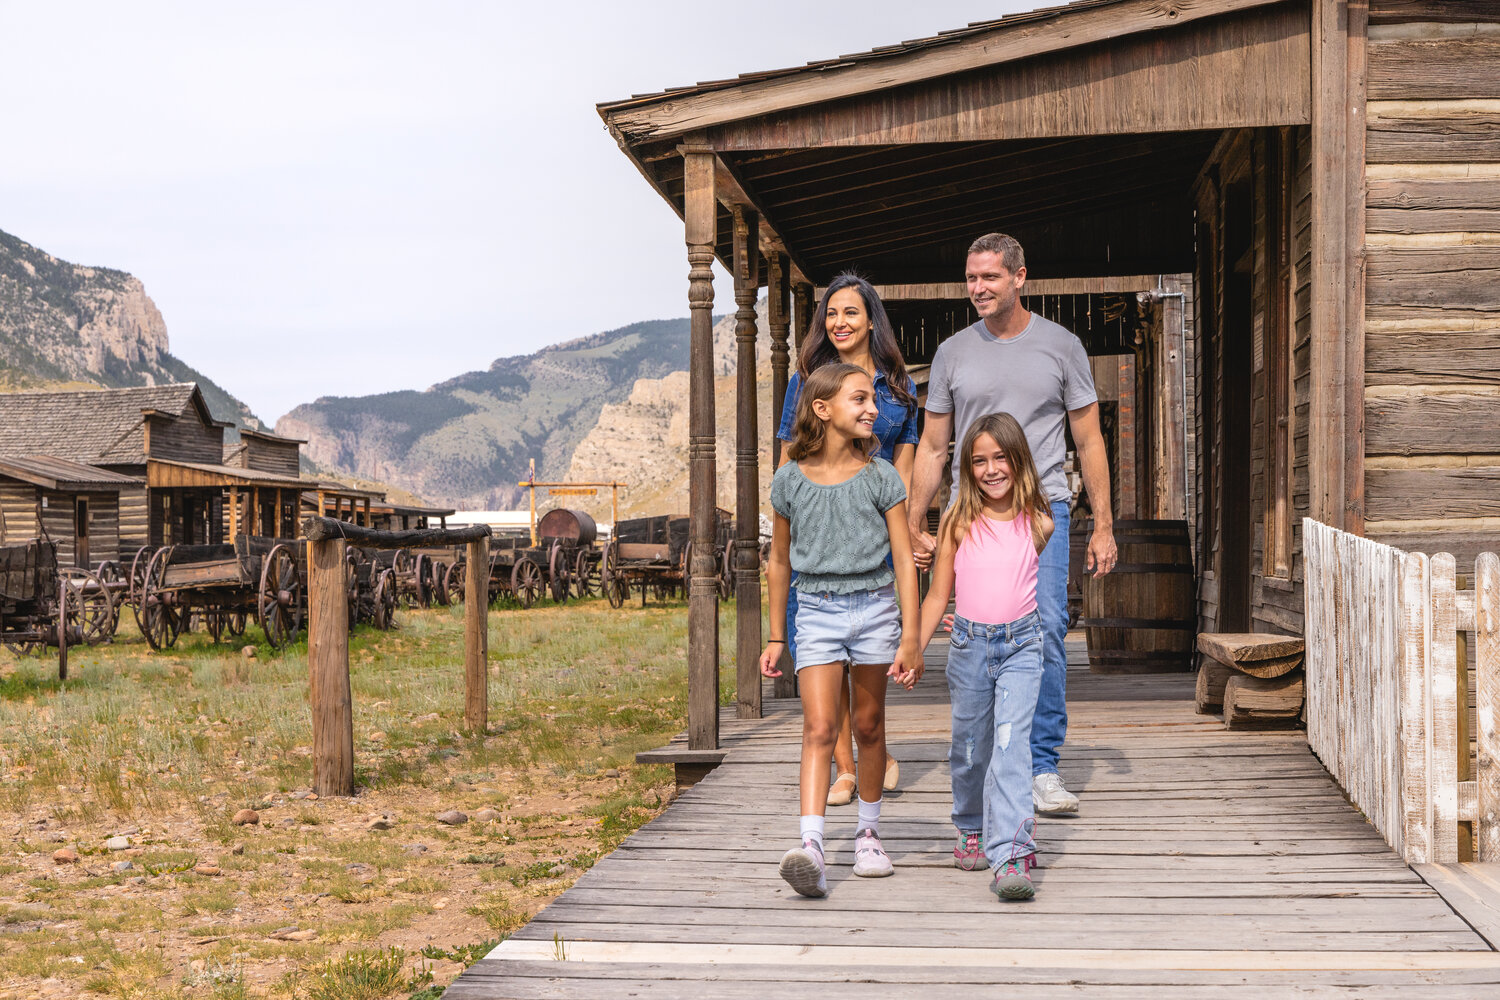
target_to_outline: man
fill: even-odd
[[[965,262],[968,294],[981,320],[939,345],[931,367],[924,428],[916,452],[909,512],[915,559],[920,569],[930,568],[937,543],[926,530],[926,513],[936,492],[950,441],[961,441],[973,420],[990,412],[1010,412],[1025,431],[1055,523],[1055,531],[1040,557],[1037,575],[1037,602],[1043,630],[1043,675],[1032,727],[1033,799],[1037,813],[1077,812],[1078,798],[1066,789],[1057,773],[1059,748],[1066,734],[1065,651],[1070,492],[1062,467],[1065,455],[1064,416],[1071,429],[1094,518],[1085,567],[1099,577],[1113,569],[1118,555],[1112,532],[1108,461],[1100,427],[1098,404],[1086,352],[1080,340],[1065,328],[1023,308],[1018,297],[1027,276],[1022,248],[1012,237],[991,233],[974,241]],[[951,472],[955,483],[960,478],[956,448]]]

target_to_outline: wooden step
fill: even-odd
[[[1263,678],[1279,677],[1300,666],[1304,655],[1305,643],[1302,637],[1264,633],[1200,633],[1197,637],[1197,646],[1200,651],[1219,663],[1254,677]]]
[[[1225,685],[1223,696],[1223,718],[1227,729],[1279,728],[1296,726],[1300,719],[1304,697],[1304,674],[1298,670],[1275,678],[1259,678],[1237,673],[1230,676]]]

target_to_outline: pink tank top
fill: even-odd
[[[1038,554],[1032,539],[1030,517],[1022,513],[1009,521],[998,521],[982,516],[975,520],[955,554],[955,607],[958,615],[973,622],[996,625],[1013,622],[1036,610]]]

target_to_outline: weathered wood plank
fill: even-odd
[[[1443,308],[1461,308],[1492,312],[1500,310],[1500,298],[1495,295],[1495,275],[1500,273],[1500,246],[1396,247],[1375,245],[1367,248],[1367,302],[1372,305],[1388,304],[1437,306]],[[1496,134],[1500,136],[1500,118],[1496,118]]]
[[[1494,551],[1480,554],[1476,562],[1475,594],[1476,641],[1475,652],[1477,743],[1475,778],[1478,792],[1478,818],[1474,825],[1475,860],[1486,862],[1500,862],[1500,558]],[[1500,942],[1491,937],[1491,944],[1500,947]]]
[[[1368,47],[1368,96],[1370,100],[1393,99],[1400,100],[1490,98],[1500,97],[1500,37],[1492,35],[1474,35],[1466,37],[1413,38],[1407,37],[1372,39]]]
[[[1372,519],[1500,516],[1500,467],[1467,467],[1461,468],[1403,469],[1371,469],[1367,471],[1367,515]]]
[[[1500,453],[1500,421],[1475,420],[1476,414],[1491,412],[1500,400],[1500,396],[1473,389],[1448,389],[1443,391],[1395,395],[1371,394],[1367,396],[1365,416],[1368,454],[1376,455],[1448,454],[1453,450],[1455,441],[1462,441],[1466,451],[1481,454]]]
[[[1431,640],[1427,681],[1431,708],[1428,736],[1428,777],[1433,816],[1431,861],[1442,864],[1458,862],[1456,672],[1457,613],[1455,600],[1456,578],[1455,560],[1450,553],[1438,553],[1430,562],[1430,590]]]
[[[1233,729],[1275,725],[1295,725],[1301,714],[1304,697],[1304,680],[1300,670],[1272,678],[1262,678],[1240,674],[1231,677],[1226,684],[1223,703],[1223,716],[1226,728]]]
[[[1200,633],[1197,637],[1197,646],[1199,650],[1221,663],[1252,676],[1266,678],[1281,676],[1301,664],[1305,648],[1305,641],[1302,637],[1267,633]]]
[[[1470,102],[1445,102],[1450,106],[1442,108],[1410,106],[1404,102],[1373,102],[1367,107],[1366,162],[1372,164],[1399,163],[1500,162],[1500,110],[1490,106],[1493,102]]]
[[[1451,0],[1369,0],[1369,22],[1373,25],[1393,24],[1410,22],[1455,23],[1493,22],[1500,20],[1500,0],[1464,0],[1458,4]]]
[[[1388,331],[1377,329],[1367,331],[1366,368],[1366,385],[1483,384],[1500,384],[1500,322],[1488,329],[1433,331]]]

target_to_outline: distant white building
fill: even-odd
[[[529,535],[531,527],[530,510],[519,510],[515,511],[460,511],[448,516],[447,523],[451,528],[471,524],[488,524],[495,536],[516,535]],[[611,536],[612,525],[600,521],[597,525],[600,540],[606,539]],[[539,510],[538,517],[545,512]]]

